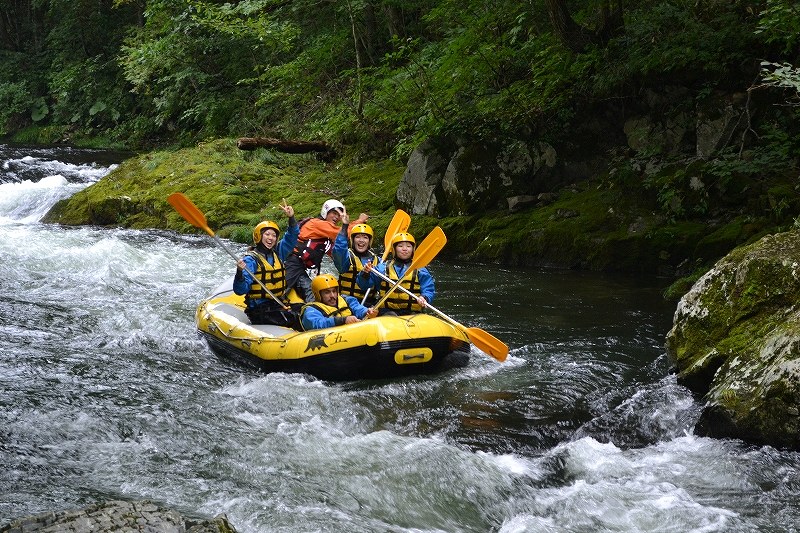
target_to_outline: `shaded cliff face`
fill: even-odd
[[[735,249],[705,274],[681,300],[675,314],[674,325],[667,337],[667,351],[676,364],[680,381],[694,391],[705,396],[706,404],[697,431],[710,436],[741,438],[746,441],[800,449],[800,294],[800,229],[765,237],[753,244]]]

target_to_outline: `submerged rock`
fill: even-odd
[[[124,501],[108,501],[81,509],[58,512],[49,512],[18,519],[0,528],[1,533],[11,533],[33,532],[42,533],[72,533],[95,532],[138,533],[143,531],[154,533],[237,533],[223,514],[209,520],[189,520],[174,510],[163,508],[149,501],[128,502]]]
[[[678,304],[672,329],[667,336],[667,352],[677,365],[679,381],[695,392],[704,396],[705,408],[696,429],[699,434],[718,437],[732,437],[755,443],[800,449],[800,287],[800,230],[766,236],[753,244],[736,249],[721,260],[697,282]]]

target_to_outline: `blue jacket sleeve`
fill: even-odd
[[[435,284],[434,279],[430,272],[425,267],[418,269],[417,273],[420,286],[420,295],[426,299],[428,303],[432,303],[435,296]]]
[[[305,306],[301,312],[301,320],[304,330],[320,329],[332,327],[335,325],[335,317],[327,317],[318,309],[312,306]]]
[[[283,262],[296,246],[298,240],[300,229],[294,217],[289,218],[289,224],[286,231],[277,248],[277,254],[281,261]]]
[[[364,275],[364,271],[361,271],[356,277],[356,281],[359,287],[363,290],[375,287],[380,287],[381,281],[382,281],[376,274]],[[380,262],[374,268],[385,274],[387,263]]]
[[[350,309],[354,316],[362,320],[366,315],[368,311],[368,308],[360,304],[359,300],[357,298],[350,296],[343,296]]]
[[[233,285],[233,289],[236,295],[243,295],[247,293],[254,282],[254,278],[246,271],[239,271],[237,268],[237,272],[234,278]],[[255,273],[257,268],[256,260],[249,256],[245,256],[243,259],[247,267],[251,272]]]
[[[349,270],[351,265],[351,261],[349,253],[348,230],[348,226],[343,224],[342,228],[336,238],[332,251],[332,259],[337,270],[340,274]]]

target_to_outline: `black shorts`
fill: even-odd
[[[264,304],[254,307],[248,307],[245,311],[252,324],[262,324],[282,326],[300,330],[301,328],[298,316],[295,312],[281,308],[276,305]]]

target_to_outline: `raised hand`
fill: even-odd
[[[285,198],[283,198],[281,204],[279,204],[279,208],[283,211],[288,218],[290,218],[294,216],[294,210],[292,206],[288,205]]]

